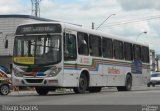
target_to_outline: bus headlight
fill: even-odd
[[[61,70],[61,68],[54,68],[52,69],[51,70],[51,71],[48,76],[49,77],[53,77],[57,75]]]
[[[16,69],[14,69],[14,75],[17,77],[23,77],[23,74],[19,71]]]

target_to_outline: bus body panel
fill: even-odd
[[[124,86],[125,82],[125,78],[128,72],[131,72],[131,68],[128,66],[128,62],[127,65],[123,63],[125,61],[119,61],[112,59],[107,59],[109,60],[104,60],[106,61],[104,65],[104,69],[103,67],[105,74],[106,72],[107,80],[107,84],[105,85],[110,86]]]
[[[79,86],[79,78],[83,71],[87,71],[89,75],[89,85],[90,87],[97,86],[105,87],[106,86],[125,86],[127,74],[131,74],[132,78],[132,85],[135,86],[146,84],[149,82],[150,75],[149,64],[149,63],[142,64],[142,74],[138,74],[132,73],[132,63],[133,61],[118,60],[113,58],[113,59],[98,57],[79,55],[77,50],[77,59],[75,60],[71,60],[65,61],[64,58],[65,54],[64,53],[64,43],[63,45],[64,40],[64,36],[62,36],[61,42],[63,43],[61,44],[62,50],[62,58],[60,63],[54,65],[50,65],[53,67],[57,67],[61,68],[61,70],[56,76],[50,77],[44,76],[46,77],[40,77],[44,80],[40,83],[27,83],[26,79],[40,79],[40,78],[35,76],[35,77],[28,78],[24,77],[16,77],[14,73],[15,68],[28,67],[28,66],[13,65],[13,72],[12,76],[13,80],[13,84],[16,86],[43,86],[64,87],[75,87]],[[108,35],[102,33],[87,29],[83,29],[83,28],[66,24],[60,23],[62,28],[62,31],[61,35],[67,34],[65,33],[67,33],[75,35],[76,39],[76,45],[77,43],[77,32],[84,32],[88,34],[93,34],[98,35],[102,37],[106,37],[127,42],[129,41],[127,41],[122,39],[118,39],[116,36]],[[134,42],[137,44],[141,45],[141,44]],[[77,49],[78,49],[78,45],[77,44]],[[48,72],[46,71],[48,73],[49,73],[49,69]]]

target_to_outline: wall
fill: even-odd
[[[38,20],[34,20],[27,18],[0,18],[0,32],[2,32],[0,35],[0,56],[11,55],[12,55],[13,51],[14,36],[15,30],[16,32],[16,27],[20,24],[34,22]],[[8,39],[8,48],[6,49],[4,48],[5,38],[7,39]],[[7,38],[6,37],[7,35]]]
[[[7,66],[5,67],[10,68],[10,64],[12,64],[12,60],[13,48],[14,38],[14,34],[16,30],[16,27],[21,24],[25,23],[29,23],[38,21],[40,20],[36,20],[28,18],[0,18],[0,65]],[[7,40],[8,38],[8,47],[6,50],[4,46],[6,44],[4,44],[5,42],[5,37]],[[7,38],[6,37],[7,35]]]

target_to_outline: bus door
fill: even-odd
[[[76,32],[74,31],[66,30],[64,34],[63,43],[64,41],[63,51],[64,49],[64,77],[63,81],[64,79],[63,85],[64,83],[64,86],[70,87],[77,86],[77,83],[78,79],[77,81],[78,76],[77,71],[77,49],[76,36]]]

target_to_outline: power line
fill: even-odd
[[[136,23],[144,21],[148,21],[156,19],[159,19],[160,17],[160,15],[156,16],[151,16],[143,18],[138,19],[134,19],[126,21],[117,22],[112,24],[112,23],[102,26],[101,28],[108,27],[114,27],[123,25],[132,23]]]

